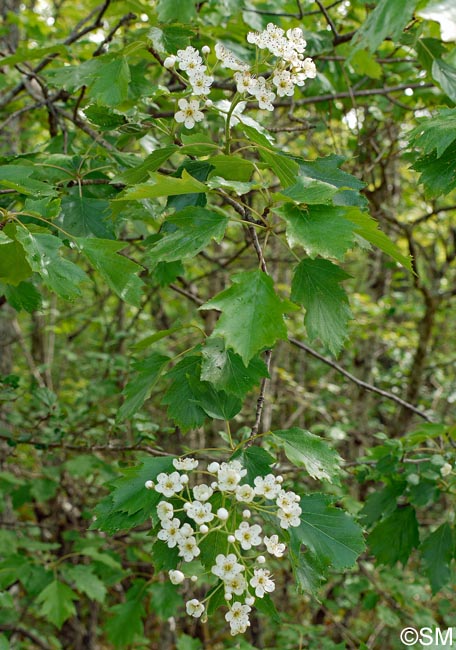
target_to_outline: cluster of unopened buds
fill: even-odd
[[[234,80],[238,95],[246,99],[257,99],[259,108],[273,112],[276,97],[293,96],[296,86],[303,86],[306,79],[316,77],[315,65],[311,58],[303,56],[306,46],[302,31],[299,27],[286,31],[270,22],[263,32],[250,32],[247,37],[247,41],[267,53],[266,59],[271,55],[275,57],[275,61],[267,76],[260,75],[221,43],[216,44],[214,50],[217,61],[222,67],[234,71]],[[164,67],[171,68],[177,66],[180,71],[186,74],[187,80],[180,75],[190,88],[192,97],[179,99],[178,104],[179,109],[175,114],[175,121],[182,123],[189,129],[204,119],[200,98],[205,98],[204,106],[208,108],[213,106],[213,102],[208,98],[214,78],[211,74],[207,73],[208,66],[207,57],[211,50],[208,46],[202,46],[201,53],[195,48],[189,45],[186,49],[178,50],[177,54],[169,56],[164,60]],[[237,103],[241,100],[238,96]]]
[[[215,555],[215,562],[207,573],[218,578],[217,583],[203,601],[193,598],[187,601],[186,610],[189,615],[196,618],[204,617],[208,602],[218,590],[222,590],[228,609],[225,616],[233,635],[244,632],[250,624],[249,615],[256,598],[261,598],[274,590],[275,584],[270,570],[265,567],[266,559],[261,550],[263,547],[271,556],[282,557],[286,549],[277,534],[264,535],[260,524],[251,522],[253,518],[273,515],[282,529],[299,526],[301,511],[299,495],[282,488],[283,478],[272,474],[255,477],[253,486],[243,481],[248,471],[236,460],[221,463],[213,462],[197,473],[198,478],[206,476],[209,482],[196,481],[192,486],[188,473],[197,470],[199,463],[196,459],[186,458],[173,460],[175,471],[159,474],[155,482],[147,480],[145,487],[159,493],[164,497],[157,505],[158,527],[157,538],[165,543],[170,549],[177,548],[181,563],[190,563],[200,556],[202,541],[215,532],[225,540],[222,544],[224,552]],[[174,584],[181,584],[188,578],[195,583],[199,578],[194,575],[187,575],[178,568],[169,571],[169,579]]]

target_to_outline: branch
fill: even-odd
[[[319,353],[295,338],[289,337],[289,342],[314,357],[331,367],[357,385],[367,390],[380,395],[392,401],[413,412],[428,422],[434,421],[426,413],[413,405],[391,393],[359,379],[338,364],[320,354]]]
[[[295,101],[294,103],[299,106],[346,98],[351,99],[353,96],[358,97],[363,97],[375,95],[387,95],[394,92],[401,92],[408,88],[415,89],[424,89],[434,87],[434,84],[430,83],[418,83],[404,84],[382,88],[367,89],[361,90],[355,90],[336,93],[303,98]],[[289,106],[290,102],[284,100],[273,103],[276,106]],[[253,102],[249,107],[255,108]]]
[[[17,440],[5,434],[0,433],[0,439],[17,444],[32,446],[44,449],[55,448],[65,450],[84,452],[89,452],[100,451],[110,453],[116,453],[126,451],[143,451],[151,455],[158,456],[167,456],[167,453],[149,446],[140,444],[123,446],[115,446],[111,444],[78,445],[74,444],[67,444],[63,442],[45,442],[31,439],[27,440]]]
[[[52,650],[51,646],[43,641],[36,635],[30,631],[24,628],[18,626],[0,625],[0,631],[10,631],[13,635],[17,634],[29,639],[37,646],[44,650]]]

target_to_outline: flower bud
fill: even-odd
[[[172,55],[167,57],[166,57],[163,63],[163,66],[168,69],[174,67],[176,61],[176,57]]]
[[[188,483],[189,479],[188,475],[184,474],[183,476],[182,474],[180,481],[181,479],[181,483],[186,484]]]
[[[191,576],[191,581],[193,582],[197,582],[198,578],[198,576],[194,575]]]
[[[262,555],[261,555],[257,557],[257,562],[260,564],[264,564],[266,562],[266,558]]]
[[[247,596],[245,600],[245,604],[252,606],[254,604],[255,600],[256,599],[252,596]]]
[[[211,99],[207,99],[205,102],[206,109],[207,108],[211,108],[213,105],[213,101]]]
[[[206,45],[204,45],[201,50],[202,53],[206,55],[210,53],[210,47]]]
[[[217,514],[218,518],[222,521],[226,521],[228,519],[229,515],[228,511],[224,508],[222,507],[217,510]]]
[[[204,534],[208,533],[209,529],[207,525],[203,524],[202,524],[199,529],[202,534]]]
[[[145,488],[150,490],[153,489],[154,489],[154,482],[151,480],[149,480],[145,482]]]
[[[234,543],[235,541],[235,536],[233,535],[229,535],[228,538],[227,537],[229,543]]]
[[[207,469],[209,473],[216,473],[220,466],[218,462],[213,462],[208,465]]]
[[[232,600],[232,594],[228,592],[226,592],[224,598],[225,596],[225,600],[229,601]]]
[[[175,585],[181,584],[185,579],[184,575],[181,571],[177,570],[170,570],[168,575],[172,584]]]
[[[251,516],[251,511],[247,509],[242,512],[242,516],[246,519],[249,519]]]

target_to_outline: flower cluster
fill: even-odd
[[[253,486],[245,481],[247,471],[238,460],[220,463],[211,462],[205,470],[199,470],[198,477],[205,476],[209,478],[207,482],[191,481],[188,473],[198,468],[198,461],[191,458],[173,460],[175,471],[158,474],[156,482],[146,481],[146,488],[153,490],[164,497],[157,505],[158,526],[157,537],[171,549],[177,548],[179,563],[191,563],[205,551],[200,544],[210,535],[217,532],[209,539],[218,545],[215,561],[207,572],[208,576],[217,579],[217,584],[203,601],[193,597],[186,602],[186,610],[189,615],[196,618],[203,616],[208,602],[218,590],[222,590],[228,607],[225,617],[233,635],[244,632],[249,625],[249,614],[256,598],[262,598],[274,590],[275,584],[270,571],[265,567],[266,559],[261,550],[263,548],[272,556],[279,558],[284,555],[286,547],[277,534],[264,535],[262,525],[252,520],[264,514],[275,515],[278,527],[284,529],[299,526],[301,511],[298,495],[282,488],[283,478],[272,474],[255,477]],[[172,584],[182,584],[186,579],[185,571],[177,568],[168,572]],[[199,577],[192,575],[189,580],[196,582]]]
[[[259,108],[270,111],[274,110],[273,103],[276,97],[293,96],[296,86],[303,86],[306,79],[316,77],[315,65],[311,58],[304,56],[306,43],[301,28],[290,29],[286,31],[270,22],[263,32],[250,32],[247,37],[247,41],[262,50],[276,58],[268,77],[258,74],[258,65],[255,71],[221,43],[216,44],[214,50],[218,64],[227,69],[234,71],[234,79],[238,93],[257,100]],[[210,53],[209,46],[204,46],[201,52],[191,46],[166,58],[163,65],[167,68],[177,66],[181,72],[186,72],[192,95],[207,97],[210,92],[214,77],[207,73],[207,66],[202,57]],[[175,115],[175,120],[190,129],[204,118],[198,99],[182,99],[178,101],[179,110]],[[212,106],[211,99],[206,99],[206,107]]]

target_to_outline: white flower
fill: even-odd
[[[189,129],[193,128],[196,123],[202,121],[204,117],[203,113],[199,110],[200,106],[198,100],[191,100],[187,101],[186,99],[182,98],[178,101],[178,105],[181,110],[175,113],[174,119],[179,123],[184,123],[185,127]]]
[[[164,473],[160,473],[157,477],[158,482],[155,488],[156,491],[163,494],[166,497],[173,497],[176,493],[181,492],[184,487],[182,482],[181,475],[177,471],[170,474]]]
[[[247,588],[247,584],[246,580],[242,574],[238,573],[229,578],[226,578],[224,581],[225,594],[232,594],[241,595],[245,592]]]
[[[174,514],[174,510],[173,505],[165,501],[160,501],[157,507],[157,515],[160,520],[168,519],[172,519]]]
[[[212,573],[223,580],[229,580],[235,576],[243,572],[243,566],[237,562],[237,556],[233,553],[227,554],[229,555],[218,554],[216,558],[216,564],[212,566],[211,571]]]
[[[195,469],[198,467],[199,461],[195,459],[191,458],[185,458],[181,459],[173,459],[173,466],[178,470],[190,471]]]
[[[254,569],[254,576],[250,579],[250,584],[255,590],[256,597],[263,598],[266,593],[270,593],[275,590],[275,586],[274,581],[270,578],[270,574],[269,570],[260,568],[262,569]]]
[[[260,109],[267,110],[272,112],[274,109],[273,102],[275,98],[275,93],[268,91],[257,93],[256,98],[258,101]]]
[[[302,53],[306,49],[307,44],[303,37],[303,33],[300,27],[297,28],[289,29],[286,34],[293,46],[296,51]]]
[[[273,474],[269,474],[263,478],[259,476],[254,478],[255,489],[255,493],[259,496],[263,496],[267,499],[273,500],[279,495],[282,490],[281,486],[279,482],[277,482],[276,478]]]
[[[214,79],[212,76],[205,75],[204,73],[199,72],[189,77],[192,89],[194,95],[207,95],[210,91],[210,89]]]
[[[200,554],[200,550],[197,545],[195,537],[191,536],[188,536],[178,542],[179,556],[183,558],[185,562],[190,562],[196,557]]]
[[[163,519],[161,522],[162,529],[158,532],[157,537],[161,540],[165,542],[169,548],[173,548],[180,543],[181,539],[180,523],[179,519],[176,518],[172,519]]]
[[[286,549],[286,545],[279,542],[278,535],[273,535],[270,537],[265,536],[263,540],[268,552],[276,557],[282,557]]]
[[[180,571],[178,570],[170,570],[168,573],[170,581],[173,585],[177,585],[182,583],[185,579],[185,575]]]
[[[211,503],[204,503],[204,504],[199,501],[194,501],[186,507],[186,512],[187,516],[194,520],[198,526],[209,522],[213,520],[215,515],[211,511],[212,507]]]
[[[300,499],[299,495],[291,491],[280,490],[276,500],[276,505],[284,511],[289,512],[293,511],[296,512],[299,510],[299,514],[301,514],[301,510],[298,503]]]
[[[222,64],[223,66],[232,70],[237,70],[241,71],[248,70],[249,66],[236,57],[233,53],[220,43],[215,44],[215,52],[216,56]]]
[[[250,526],[249,523],[244,521],[240,524],[238,529],[235,532],[235,538],[240,542],[242,549],[247,550],[251,549],[253,545],[254,546],[258,546],[261,542],[260,533],[261,535],[261,527],[256,524]]]
[[[279,519],[280,526],[285,529],[287,529],[290,527],[296,527],[300,525],[301,521],[299,515],[302,513],[298,512],[288,511],[286,512],[280,509],[276,512]],[[298,505],[299,511],[301,511],[301,507],[300,509]]]
[[[212,496],[213,492],[212,488],[206,484],[200,484],[202,485],[197,485],[193,487],[193,495],[196,500],[203,502],[208,500]]]
[[[277,93],[280,97],[287,96],[292,96],[294,92],[294,84],[292,80],[291,74],[288,70],[283,70],[279,72],[276,71],[273,77],[273,83],[277,89]]]
[[[249,605],[243,605],[239,602],[235,602],[228,611],[225,615],[225,619],[230,625],[231,634],[233,635],[245,632],[250,623],[248,618],[251,608]]]
[[[305,73],[307,78],[315,78],[316,76],[316,68],[315,64],[311,58],[306,58],[303,62],[301,68],[301,72]]]
[[[235,496],[237,501],[248,503],[252,502],[255,496],[255,491],[251,486],[247,484],[238,485],[235,492]]]
[[[221,491],[234,492],[240,481],[246,474],[247,470],[243,468],[241,463],[235,460],[226,463],[222,463],[217,472],[218,486]]]
[[[235,491],[241,479],[240,473],[233,469],[220,469],[218,473],[218,484],[221,491],[231,492]]]
[[[235,72],[234,79],[236,83],[237,91],[240,93],[249,93],[249,87],[252,81],[252,77],[250,73],[246,71],[242,72]]]
[[[178,50],[177,55],[177,59],[179,64],[179,68],[184,71],[193,70],[200,67],[206,67],[202,65],[202,59],[199,53],[195,48],[189,46],[184,50]]]
[[[447,462],[441,467],[440,472],[441,476],[444,477],[445,477],[451,474],[453,469],[452,466],[452,465]]]
[[[197,599],[192,599],[186,603],[186,610],[187,614],[193,617],[198,618],[202,615],[205,609],[204,604]]]

